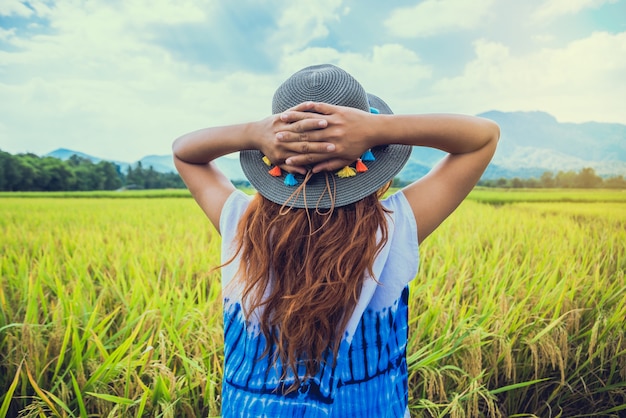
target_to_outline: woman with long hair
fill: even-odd
[[[222,236],[222,275],[224,322],[224,370],[222,390],[222,413],[224,417],[409,417],[406,348],[408,336],[408,283],[417,275],[420,243],[458,206],[475,185],[494,154],[499,136],[499,126],[488,120],[470,116],[439,114],[421,115],[394,115],[382,99],[366,92],[352,76],[334,65],[318,65],[299,70],[275,91],[271,117],[248,123],[202,129],[179,137],[173,144],[175,165],[196,201]],[[426,176],[385,198],[390,183],[406,163],[413,147],[435,147],[448,153]],[[214,164],[215,158],[238,151],[243,171],[257,192],[253,197],[237,190]]]

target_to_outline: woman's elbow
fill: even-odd
[[[500,135],[500,128],[498,124],[494,121],[489,119],[483,119],[485,139],[486,143],[491,144],[495,147],[499,141]]]
[[[490,124],[490,138],[495,142],[499,141],[500,135],[500,128],[498,124],[494,121],[493,120],[489,120]]]
[[[172,143],[171,147],[173,155],[176,156],[179,154],[181,146],[180,143],[181,137],[177,137]]]

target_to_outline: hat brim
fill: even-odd
[[[397,175],[409,159],[412,146],[393,144],[374,148],[371,150],[376,160],[366,162],[368,170],[352,177],[340,178],[333,172],[318,173],[311,176],[303,190],[299,194],[293,195],[298,186],[288,186],[284,184],[285,173],[279,177],[273,177],[268,172],[270,168],[262,161],[263,155],[259,150],[244,150],[240,152],[240,162],[245,175],[255,189],[268,200],[278,204],[296,208],[317,208],[324,209],[349,205],[377,191]],[[377,109],[382,114],[392,114],[391,110],[382,99],[374,95],[367,93],[368,99],[371,106]],[[301,184],[305,176],[296,174],[295,177]],[[329,188],[331,193],[334,191],[334,202],[329,192]]]

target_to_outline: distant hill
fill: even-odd
[[[501,129],[501,138],[495,157],[483,176],[484,179],[509,178],[517,177],[521,178],[540,177],[543,172],[578,171],[586,167],[592,167],[600,176],[626,175],[626,125],[618,124],[591,122],[578,124],[558,122],[553,116],[544,112],[509,112],[491,111],[477,115],[496,121]],[[398,176],[402,180],[412,180],[422,176],[443,157],[444,153],[435,149],[414,148],[409,161]],[[236,155],[218,158],[215,164],[232,180],[246,180]],[[152,166],[154,170],[161,172],[171,172],[175,170],[171,155],[149,155],[139,160],[144,168]],[[75,155],[89,159],[96,163],[102,159],[76,151],[61,148],[46,155],[66,160]],[[137,161],[133,163],[114,161],[125,173],[130,165],[135,166]]]
[[[53,151],[45,155],[46,156],[57,158],[62,160],[66,160],[75,155],[79,157],[88,159],[97,164],[101,159],[91,156],[87,154],[67,149],[63,148],[58,149]]]
[[[626,125],[618,124],[590,122],[578,124],[558,122],[554,117],[544,112],[507,112],[491,111],[478,115],[498,122],[501,129],[501,138],[497,152],[485,176],[489,178],[502,177],[510,178],[516,176],[521,178],[538,177],[545,171],[578,171],[583,168],[591,166],[601,176],[626,175]]]
[[[139,160],[132,163],[116,161],[111,161],[120,167],[122,172],[127,172],[129,166],[135,167],[139,162],[145,168],[153,167],[154,170],[162,173],[175,172],[175,167],[173,162],[172,155],[150,155],[144,157]],[[216,162],[217,166],[224,172],[226,176],[232,180],[246,180],[239,163],[238,157],[234,156],[226,156],[219,158]],[[102,161],[102,159],[84,153],[63,148],[61,148],[44,155],[66,160],[73,155],[88,159],[95,163]]]
[[[47,156],[57,158],[63,160],[67,160],[74,155],[83,158],[87,159],[91,161],[96,164],[103,160],[103,159],[80,152],[64,148],[60,148],[44,155]],[[123,172],[126,172],[130,164],[126,162],[117,161],[113,160],[106,160],[118,165]],[[167,172],[171,170],[160,171],[163,172]]]

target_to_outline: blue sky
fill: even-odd
[[[0,150],[44,154],[62,146],[104,158],[133,161],[150,154],[169,154],[172,140],[183,133],[203,127],[259,119],[269,114],[272,93],[283,79],[304,66],[326,62],[336,64],[353,74],[367,90],[384,98],[396,113],[449,112],[475,114],[494,109],[504,111],[547,111],[563,122],[601,121],[626,124],[626,0],[436,0],[383,2],[368,0],[320,0],[313,2],[254,0],[222,1],[164,0],[0,0]]]

